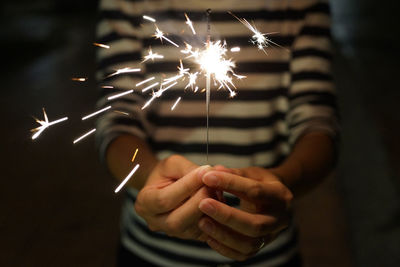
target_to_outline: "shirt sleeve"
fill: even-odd
[[[323,131],[331,137],[337,143],[339,136],[339,119],[336,101],[336,96],[332,73],[332,48],[330,30],[330,15],[329,4],[324,1],[312,1],[313,3],[305,10],[304,22],[297,37],[295,38],[291,52],[290,72],[291,78],[291,83],[289,87],[289,111],[286,117],[289,129],[289,142],[293,146],[299,138],[305,134],[312,131]]]
[[[111,105],[111,109],[100,116],[97,122],[96,141],[96,145],[100,153],[101,160],[104,160],[108,145],[117,137],[122,134],[129,134],[137,136],[144,139],[148,138],[150,130],[150,125],[147,119],[147,114],[145,110],[141,110],[145,100],[142,94],[135,89],[135,84],[143,80],[145,71],[144,66],[140,64],[142,59],[141,51],[143,46],[140,28],[141,18],[137,13],[136,8],[144,1],[129,1],[101,0],[99,19],[97,26],[97,42],[111,47],[109,49],[103,48],[98,48],[97,57],[97,70],[96,77],[99,82],[100,96],[97,102],[98,108],[103,108]],[[134,72],[108,76],[117,70],[123,68],[140,68],[141,72]],[[124,96],[109,100],[108,97],[134,89],[134,91]]]

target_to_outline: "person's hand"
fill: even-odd
[[[291,191],[283,184],[279,178],[266,169],[255,167],[248,167],[250,168],[237,169],[231,173],[221,170],[206,172],[202,178],[204,184],[213,189],[230,192],[240,198],[241,202],[240,209],[233,208],[212,198],[203,199],[199,205],[200,210],[206,215],[199,222],[199,227],[207,236],[206,241],[211,248],[223,255],[230,258],[241,261],[246,259],[258,252],[264,245],[272,241],[280,231],[287,227],[289,220],[290,213],[289,211],[293,197]]]
[[[149,228],[153,231],[161,231],[171,236],[187,239],[205,240],[205,237],[199,229],[197,224],[203,214],[198,208],[199,204],[202,199],[215,197],[215,192],[209,188],[205,187],[201,179],[202,175],[212,167],[204,166],[200,167],[181,156],[175,155],[160,161],[152,171],[145,186],[140,190],[135,203],[135,209],[138,214],[146,220]]]

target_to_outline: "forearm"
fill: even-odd
[[[309,132],[299,139],[295,145],[292,152],[286,160],[278,167],[271,169],[272,172],[282,179],[284,184],[289,187],[295,196],[300,195],[308,191],[321,181],[333,169],[335,157],[335,150],[333,140],[324,132]]]
[[[114,177],[120,181],[122,181],[130,171],[136,163],[140,163],[140,167],[135,174],[134,178],[129,180],[128,185],[139,190],[143,187],[151,171],[157,163],[158,161],[154,154],[146,142],[140,138],[130,135],[122,135],[114,140],[108,147],[106,155],[107,166]],[[131,160],[137,147],[138,149],[138,153],[133,165]]]

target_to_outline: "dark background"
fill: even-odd
[[[98,160],[92,136],[74,146],[71,141],[94,126],[94,120],[80,121],[81,116],[94,110],[97,94],[94,78],[96,47],[93,46],[98,1],[3,0],[0,5],[1,88],[0,106],[2,127],[0,133],[1,146],[0,213],[0,266],[113,266],[117,241],[120,197],[112,192],[117,184],[107,173]],[[400,76],[399,59],[399,3],[395,0],[377,2],[372,0],[336,0],[332,2],[333,22],[333,34],[335,42],[335,76],[342,117],[343,137],[337,171],[312,193],[296,203],[296,216],[300,230],[300,245],[307,266],[400,266],[400,141],[400,114],[398,110],[400,95],[398,80]],[[68,116],[68,121],[47,131],[36,142],[30,139],[30,129],[36,127],[32,115],[40,117],[44,106],[51,120]],[[90,77],[87,83],[72,82],[70,77]]]

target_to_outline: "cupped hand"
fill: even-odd
[[[211,199],[216,197],[215,190],[205,187],[201,179],[204,173],[212,168],[209,166],[199,166],[181,156],[173,155],[159,162],[150,174],[146,184],[138,194],[135,204],[135,209],[138,214],[145,219],[150,229],[154,231],[161,231],[170,236],[186,239],[205,240],[205,236],[198,227],[198,222],[203,215],[198,207],[201,200],[206,198]]]
[[[210,247],[225,256],[233,259],[242,261],[250,257],[256,253],[266,244],[272,241],[280,231],[287,227],[290,215],[290,208],[293,197],[292,193],[282,182],[278,177],[268,170],[256,167],[250,167],[242,169],[235,169],[231,172],[221,171],[210,171],[204,174],[202,178],[205,185],[215,190],[227,191],[239,197],[241,202],[240,209],[232,207],[211,198],[207,198],[200,201],[199,208],[206,215],[199,222],[199,227],[207,236],[206,240]]]

